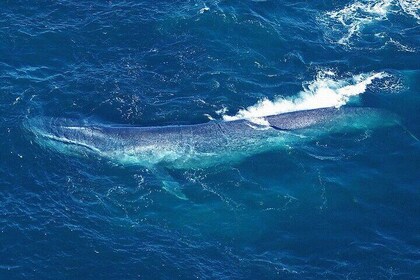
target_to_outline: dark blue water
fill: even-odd
[[[221,1],[5,1],[0,4],[0,279],[383,279],[418,279],[420,275],[420,143],[419,109],[420,105],[420,4],[416,0],[296,1]],[[63,117],[81,120],[94,119],[109,123],[148,126],[195,124],[215,120],[262,117],[266,115],[329,106],[355,106],[380,108],[395,116],[396,125],[372,127],[355,131],[324,134],[316,140],[246,157],[240,161],[202,168],[174,169],[168,171],[182,186],[187,200],[180,199],[165,190],[153,170],[144,167],[119,164],[108,158],[89,154],[74,156],[40,146],[23,124],[33,117]]]

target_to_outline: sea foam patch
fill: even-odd
[[[325,32],[328,39],[344,46],[350,47],[357,42],[357,38],[366,35],[366,27],[373,26],[380,31],[369,35],[375,36],[377,40],[383,40],[383,43],[389,43],[390,40],[397,41],[390,34],[386,34],[388,29],[386,25],[389,15],[403,15],[408,16],[420,21],[420,1],[416,0],[358,0],[343,7],[343,8],[327,12],[318,19],[324,24],[326,28]],[[408,46],[403,46],[402,50],[406,49],[410,50]]]
[[[417,19],[418,22],[420,22],[420,1],[416,0],[400,0],[398,1],[400,6],[406,14],[410,15]]]
[[[347,79],[336,79],[336,74],[330,71],[320,71],[317,75],[316,79],[304,86],[304,90],[298,93],[297,97],[283,98],[279,98],[273,101],[266,99],[261,100],[248,108],[239,110],[237,114],[232,116],[224,114],[223,119],[227,121],[231,121],[241,119],[247,119],[253,122],[257,119],[263,118],[267,116],[290,112],[331,107],[340,107],[348,103],[351,97],[357,96],[365,92],[368,86],[376,79],[381,79],[391,75],[384,72],[372,73],[365,73],[353,76]]]
[[[387,18],[387,14],[390,9],[392,4],[392,0],[387,0],[383,1],[357,1],[339,10],[329,12],[325,15],[334,23],[341,25],[344,32],[343,36],[338,40],[338,43],[343,44],[347,44],[352,37],[359,34],[359,33],[364,26],[375,22],[384,20]]]

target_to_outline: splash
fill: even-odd
[[[356,96],[366,91],[367,87],[376,79],[381,79],[390,75],[384,72],[355,75],[349,79],[342,79],[334,80],[335,74],[330,71],[323,71],[318,73],[317,78],[304,87],[304,90],[299,93],[297,97],[289,98],[279,98],[273,101],[266,99],[261,100],[256,104],[245,109],[239,110],[235,116],[223,115],[223,120],[230,121],[241,119],[247,119],[253,121],[257,120],[266,116],[290,112],[331,107],[340,107],[344,105],[349,101],[351,97]],[[263,123],[264,119],[257,122]]]

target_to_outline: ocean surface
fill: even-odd
[[[234,0],[80,1],[58,0],[32,1],[2,0],[0,9],[0,279],[420,279],[420,0],[299,1],[291,0]],[[264,116],[324,107],[358,107],[379,109],[394,119],[394,125],[369,127],[348,131],[331,131],[314,139],[247,156],[236,162],[223,161],[206,167],[167,168],[167,172],[182,188],[184,200],[165,190],[155,170],[136,164],[129,164],[88,152],[74,155],[40,145],[35,134],[25,123],[36,118],[69,118],[74,120],[123,125],[148,126],[186,125],[246,119],[264,127]]]

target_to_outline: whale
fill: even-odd
[[[164,170],[175,169],[207,168],[212,166],[234,164],[257,154],[283,149],[304,142],[314,141],[327,134],[367,130],[395,124],[395,118],[390,114],[380,109],[360,107],[332,107],[291,112],[254,119],[244,119],[229,121],[211,121],[204,123],[187,125],[147,126],[119,125],[59,118],[36,118],[28,120],[26,126],[34,135],[37,142],[44,147],[68,154],[75,155],[82,155],[93,154],[123,165],[140,165],[156,172],[165,189],[182,199],[186,199],[179,184]]]

